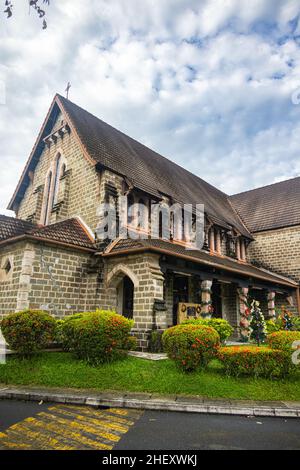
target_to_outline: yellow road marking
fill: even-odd
[[[86,416],[95,418],[99,417],[104,419],[111,420],[112,416],[111,415],[111,409],[102,410],[86,408],[85,409],[81,408],[80,411],[81,415],[86,415]],[[122,417],[118,416],[114,416],[114,422],[128,426],[130,426],[134,424],[134,419],[131,418],[129,419]],[[49,409],[50,411],[55,410],[59,407],[59,409],[63,409],[67,411],[72,411],[76,413],[77,415],[78,407],[79,406],[67,405],[57,405],[59,406],[50,407]],[[138,409],[138,413],[137,417],[139,417],[141,413]]]
[[[114,446],[136,421],[142,415],[142,411],[113,408],[104,410],[68,405],[57,405],[49,408],[44,412],[40,412],[34,417],[30,417],[9,427],[5,432],[0,433],[0,449],[13,449],[28,450],[32,449],[67,450],[87,449],[104,450],[111,450]]]
[[[129,427],[127,426],[121,425],[117,423],[114,423],[113,419],[109,420],[105,420],[97,418],[89,418],[89,422],[97,424],[102,426],[105,428],[110,429],[124,433],[128,431]],[[79,414],[71,413],[65,410],[61,409],[57,407],[54,411],[56,411],[56,413],[71,417],[72,419],[80,421],[83,417]]]
[[[29,418],[27,421],[34,427],[38,428],[38,429],[50,431],[52,434],[56,436],[57,440],[66,442],[70,446],[75,449],[78,448],[78,445],[82,447],[91,448],[99,450],[108,450],[112,449],[112,445],[108,445],[102,442],[99,442],[99,438],[97,436],[93,436],[93,440],[87,437],[78,432],[73,431],[72,428],[65,426],[65,429],[61,426],[57,426],[56,422],[49,423],[33,418]],[[51,415],[48,416],[51,417]]]
[[[76,450],[76,447],[73,447],[67,444],[62,443],[51,434],[46,434],[44,429],[42,433],[37,431],[32,430],[22,422],[17,424],[10,427],[7,431],[7,435],[11,442],[15,442],[19,444],[18,445],[26,443],[28,445],[32,448],[33,444],[36,449],[63,450]]]
[[[83,432],[90,434],[94,434],[110,441],[115,442],[119,441],[119,435],[111,432],[106,432],[104,427],[96,424],[95,426],[91,426],[90,422],[86,421],[78,423],[76,421],[72,421],[67,419],[63,419],[54,415],[46,413],[42,413],[38,416],[43,419],[46,423],[49,417],[53,422],[58,423],[64,427],[66,427],[70,432],[70,428],[74,430],[78,429]],[[79,419],[81,417],[78,415]]]
[[[88,414],[80,410],[80,415],[84,419],[88,420],[92,422],[96,422],[113,423],[116,431],[119,427],[119,432],[123,432],[126,430],[132,425],[134,424],[135,420],[126,420],[123,418],[116,417],[106,412],[90,413]],[[78,416],[78,409],[70,410],[63,407],[52,407],[49,411],[62,414],[66,416],[77,418]]]

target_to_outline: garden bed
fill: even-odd
[[[207,370],[189,374],[179,371],[171,360],[155,361],[149,361],[133,357],[129,357],[110,364],[106,364],[95,367],[74,359],[70,353],[43,353],[31,360],[22,360],[15,356],[8,357],[6,365],[0,365],[0,384],[23,385],[88,389],[100,391],[114,391],[143,392],[165,394],[176,394],[195,395],[210,398],[222,398],[252,400],[277,400],[300,401],[300,371],[284,380],[255,379],[247,377],[232,378],[224,375],[223,366],[216,360],[211,361]]]

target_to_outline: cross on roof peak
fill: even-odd
[[[69,81],[67,85],[65,92],[66,90],[66,99],[70,98],[69,97],[69,91],[71,87],[71,85]]]

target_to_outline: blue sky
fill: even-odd
[[[68,81],[72,83],[70,98],[96,115],[185,167],[230,194],[300,175],[300,105],[293,104],[292,95],[300,89],[300,0],[188,0],[89,0],[52,0],[48,13],[48,29],[44,31],[33,13],[28,17],[28,1],[17,0],[15,4],[14,15],[9,21],[1,16],[0,41],[0,90],[5,87],[5,102],[0,105],[0,213],[4,212],[55,92],[63,93]]]

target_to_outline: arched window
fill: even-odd
[[[53,208],[57,201],[58,192],[59,188],[59,182],[61,170],[61,156],[62,155],[58,154],[55,161],[54,176],[54,183],[52,195],[51,205],[51,209]]]
[[[48,174],[46,184],[46,189],[44,199],[44,209],[43,224],[46,225],[47,225],[49,216],[50,200],[52,183],[52,172],[51,170]]]

